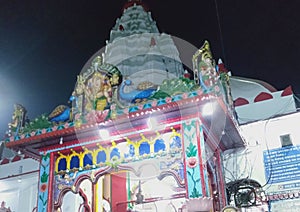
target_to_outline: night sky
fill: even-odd
[[[51,1],[29,0],[24,1],[12,0],[0,0],[0,136],[3,137],[11,118],[14,103],[20,103],[27,108],[29,118],[32,119],[44,113],[50,113],[58,104],[66,104],[73,90],[77,76],[85,64],[99,49],[103,47],[117,18],[121,16],[123,6],[126,0],[94,1],[69,1]],[[173,0],[144,0],[158,26],[159,30],[182,39],[200,48],[205,39],[209,41],[215,59],[222,58],[226,66],[234,75],[263,80],[281,90],[291,85],[295,94],[300,94],[300,63],[298,58],[300,54],[300,35],[299,0],[250,0],[246,1],[232,0],[189,0],[185,1]]]

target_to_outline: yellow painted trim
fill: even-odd
[[[107,147],[105,148],[99,144],[97,144],[98,148],[100,151],[104,151],[106,155],[106,161],[104,162],[108,162],[110,159],[110,148],[112,147]]]
[[[182,134],[177,132],[173,127],[171,127],[172,133],[170,137],[168,142],[167,143],[168,147],[165,148],[169,151],[170,151],[170,144],[172,139],[177,136],[178,137],[181,139],[182,142]]]
[[[98,208],[99,206],[99,202],[98,187],[98,180],[95,184],[95,192],[96,190],[94,198],[95,204],[95,212],[99,212]],[[99,179],[101,179],[100,177]]]
[[[68,165],[67,166],[68,163],[67,156],[63,155],[62,153],[58,152],[58,153],[60,156],[56,159],[55,164],[55,172],[58,173],[58,165],[61,159],[66,159],[66,169]]]
[[[82,155],[82,159],[81,159],[82,161],[80,167],[83,167],[84,165],[84,158],[87,154],[91,154],[92,158],[92,165],[96,165],[96,161],[95,163],[96,160],[94,152],[96,152],[88,149],[84,146],[82,147],[84,150],[84,151],[79,153]]]
[[[84,146],[83,147],[83,151],[79,152],[77,152],[72,149],[70,149],[70,153],[67,155],[63,155],[62,153],[58,152],[59,156],[56,160],[55,163],[55,171],[58,172],[58,165],[61,159],[66,159],[66,170],[70,170],[71,161],[72,157],[77,156],[79,159],[79,168],[83,168],[84,162],[84,158],[86,154],[91,154],[92,158],[92,165],[98,165],[97,161],[97,157],[98,153],[104,151],[106,158],[105,163],[112,161],[110,156],[115,147],[120,153],[120,157],[119,162],[123,160],[124,160],[124,156],[125,152],[120,152],[120,149],[114,140],[111,140],[111,146],[104,147],[98,143],[96,144],[98,148],[91,150],[90,150]],[[140,156],[139,152],[139,148],[141,144],[145,142],[149,144],[150,148],[150,154],[154,154],[154,146],[157,139],[163,139],[165,142],[166,147],[166,151],[170,151],[170,145],[171,139],[172,139],[176,136],[177,136],[181,139],[183,138],[182,137],[181,133],[177,132],[172,126],[171,129],[171,134],[169,138],[169,142],[166,141],[167,138],[162,137],[162,135],[158,132],[160,131],[156,131],[156,135],[149,137],[151,138],[146,138],[144,134],[140,132],[140,139],[136,141],[132,141],[127,137],[123,137],[126,141],[127,145],[133,145],[135,154],[135,158]]]
[[[181,137],[182,135],[176,131],[173,127],[171,127],[172,133],[170,137],[170,139],[171,139],[176,136]]]
[[[97,151],[95,150],[93,150],[92,155],[92,162],[95,166],[97,163],[97,159],[96,161],[97,157]]]
[[[77,156],[79,159],[79,168],[83,166],[82,155],[82,153],[79,153],[75,152],[72,148],[71,150],[72,154],[69,155],[69,159],[68,168],[70,171],[70,167],[71,163],[70,162],[72,158],[73,157]]]
[[[134,142],[130,140],[130,139],[126,137],[125,140],[126,138],[127,143],[133,145],[135,153],[136,158],[138,155],[139,157],[139,149],[140,143],[138,142]]]
[[[103,151],[105,153],[106,157],[106,161],[105,162],[107,161],[107,154],[105,150],[103,149],[96,149],[94,152],[94,164],[97,165],[98,164],[97,161],[97,157],[98,153]]]
[[[154,154],[154,146],[157,139],[161,138],[161,134],[157,131],[156,132],[156,136],[153,138],[151,137],[149,142],[150,146],[150,154]]]

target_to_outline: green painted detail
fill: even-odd
[[[171,79],[167,79],[163,81],[158,90],[151,98],[154,99],[160,99],[173,96],[178,94],[182,94],[187,92],[194,91],[200,88],[193,80],[190,80],[186,78],[175,78]]]
[[[191,195],[189,196],[192,198],[199,198],[201,195],[198,190],[194,187]],[[200,177],[198,180],[200,181]]]
[[[40,173],[39,193],[38,200],[38,211],[47,211],[48,199],[48,189],[50,185],[48,185],[49,181],[50,162],[50,153],[46,153],[48,154],[41,155]]]
[[[198,198],[202,196],[203,196],[201,191],[202,189],[201,183],[201,179],[198,152],[199,150],[197,145],[196,128],[196,121],[192,121],[183,124],[184,129],[185,157],[185,164],[187,176],[187,182],[186,182],[188,189],[188,197],[191,198]]]
[[[42,129],[47,128],[53,125],[52,124],[52,123],[48,121],[48,117],[44,114],[43,114],[39,116],[38,117],[31,121],[26,123],[24,127],[22,128],[22,132],[19,133],[29,133],[38,129]]]
[[[197,149],[196,145],[194,145],[191,141],[188,147],[187,146],[186,153],[187,157],[195,157],[197,154]]]
[[[47,205],[48,200],[49,199],[45,198],[45,193],[44,193],[40,195],[39,194],[39,198],[42,202],[44,207],[46,205]]]
[[[46,183],[48,180],[48,176],[49,176],[44,170],[43,174],[42,174],[40,179],[41,183]]]
[[[45,161],[47,161],[50,157],[50,153],[46,153],[48,154],[42,155],[42,159]]]
[[[115,157],[112,157],[110,161],[105,162],[105,164],[111,167],[117,171],[118,169],[118,165],[122,163],[121,162],[117,156],[113,156]]]

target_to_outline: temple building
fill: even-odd
[[[144,211],[225,211],[231,207],[249,210],[256,208],[267,211],[270,206],[278,207],[277,195],[287,190],[278,191],[277,187],[282,181],[269,177],[274,164],[268,162],[270,149],[292,147],[289,142],[271,145],[263,140],[264,136],[269,136],[268,127],[280,117],[284,119],[297,114],[296,104],[291,87],[283,91],[278,91],[270,85],[261,81],[232,76],[231,72],[227,70],[221,60],[216,61],[210,49],[208,40],[190,56],[192,67],[187,67],[180,55],[185,53],[179,51],[172,36],[161,32],[141,1],[133,0],[125,3],[121,17],[117,19],[104,48],[95,53],[87,62],[77,77],[77,81],[70,98],[71,105],[59,105],[46,116],[42,115],[29,122],[25,120],[27,110],[21,105],[15,105],[15,110],[10,124],[8,138],[2,142],[2,154],[0,165],[9,171],[0,175],[0,184],[8,185],[7,189],[0,189],[0,196],[12,210],[60,212],[72,211],[115,212]],[[278,130],[279,138],[287,139],[289,132],[283,131]],[[249,151],[255,156],[244,162]],[[268,191],[264,184],[272,187],[273,191]],[[16,197],[19,201],[19,205],[13,205]],[[287,195],[294,195],[294,191],[288,190]],[[253,164],[258,164],[259,169],[254,168]]]

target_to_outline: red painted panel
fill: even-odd
[[[0,165],[6,164],[10,162],[9,159],[5,158],[1,161],[1,164]]]
[[[12,159],[12,162],[15,162],[21,160],[21,157],[17,155]]]
[[[239,97],[240,98],[237,98],[234,102],[234,106],[237,107],[235,106],[240,106],[244,105],[249,104],[249,101],[247,99]]]
[[[274,97],[270,94],[265,92],[261,92],[259,95],[258,94],[254,100],[254,102],[264,101],[265,100],[271,99]]]
[[[281,93],[281,96],[286,96],[294,94],[293,93],[292,88],[293,87],[289,86]]]
[[[111,177],[111,190],[112,188],[111,197],[112,211],[117,212],[125,212],[127,207],[127,204],[118,204],[118,208],[116,203],[125,202],[127,201],[126,178],[126,172],[122,172],[124,173],[112,174]]]

